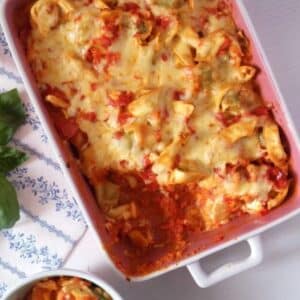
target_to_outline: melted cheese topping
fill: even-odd
[[[152,187],[155,181],[157,191],[170,198],[170,187],[188,186],[192,185],[196,199],[190,201],[184,218],[187,225],[191,214],[195,220],[195,213],[204,225],[204,230],[209,230],[227,222],[238,213],[258,213],[274,207],[283,201],[288,189],[287,168],[287,157],[281,142],[278,127],[252,84],[256,69],[250,65],[247,39],[235,25],[227,7],[222,1],[210,0],[191,1],[175,0],[106,1],[66,0],[37,0],[31,8],[31,29],[28,39],[28,58],[40,88],[48,101],[62,110],[67,122],[74,119],[80,130],[73,134],[71,140],[79,150],[82,169],[94,187],[100,204],[110,223],[139,218],[137,199],[125,199],[122,195],[122,184],[106,175],[111,171],[122,176],[130,190],[136,188],[137,178],[143,178],[145,189]],[[139,246],[151,244],[149,233],[142,235],[135,230],[129,237]]]

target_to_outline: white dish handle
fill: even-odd
[[[250,255],[244,260],[226,264],[220,267],[208,275],[204,270],[201,265],[201,260],[198,261],[187,266],[188,269],[191,274],[197,285],[203,288],[208,287],[228,278],[237,274],[253,267],[261,263],[263,256],[263,254],[260,237],[256,236],[246,240],[249,245],[250,249]]]

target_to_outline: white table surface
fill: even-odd
[[[67,262],[66,267],[87,270],[101,277],[116,288],[126,299],[139,300],[216,300],[220,299],[225,300],[272,300],[300,300],[300,216],[296,218],[267,232],[262,235],[264,254],[264,259],[261,265],[207,289],[201,289],[196,286],[186,268],[179,269],[155,279],[141,283],[129,283],[120,278],[110,266],[97,247],[89,230]],[[298,130],[300,130],[300,81],[300,0],[244,0],[255,25],[282,91],[290,109]],[[246,255],[246,247],[236,247],[206,259],[206,265],[212,265],[230,258]]]

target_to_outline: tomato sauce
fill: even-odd
[[[128,91],[121,91],[119,95],[115,98],[109,98],[109,104],[115,107],[125,107],[131,102],[134,100],[134,95],[132,92]]]
[[[275,186],[279,189],[284,189],[288,184],[288,180],[287,176],[283,171],[278,168],[274,166],[270,166],[267,173],[268,179],[273,182]]]
[[[169,27],[170,23],[171,22],[169,18],[165,16],[158,16],[156,19],[156,25],[160,28],[164,30],[165,30]]]
[[[227,127],[237,122],[241,119],[241,115],[237,115],[235,116],[227,115],[221,112],[220,112],[216,114],[216,119],[220,122],[226,127]]]
[[[268,116],[270,113],[269,109],[265,106],[260,106],[258,107],[253,110],[252,110],[251,114],[257,116]]]
[[[54,122],[55,127],[58,132],[64,139],[69,140],[73,137],[79,132],[79,128],[75,118],[69,118],[67,119],[61,111],[51,105],[48,105],[48,109],[51,116]]]
[[[84,112],[82,111],[78,113],[79,118],[92,122],[96,122],[97,118],[97,116],[95,112]]]

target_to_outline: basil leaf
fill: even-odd
[[[7,92],[0,94],[0,145],[6,145],[12,137],[15,132],[20,125],[24,122],[25,118],[25,112],[18,93],[17,89],[14,89]]]
[[[19,210],[19,205],[17,199],[17,195],[15,190],[11,183],[2,175],[0,173],[0,229],[9,228],[13,226],[19,218],[20,217]]]
[[[22,163],[27,159],[27,155],[25,153],[18,150],[17,149],[6,146],[1,146],[0,144],[0,173],[6,174],[18,166]]]

